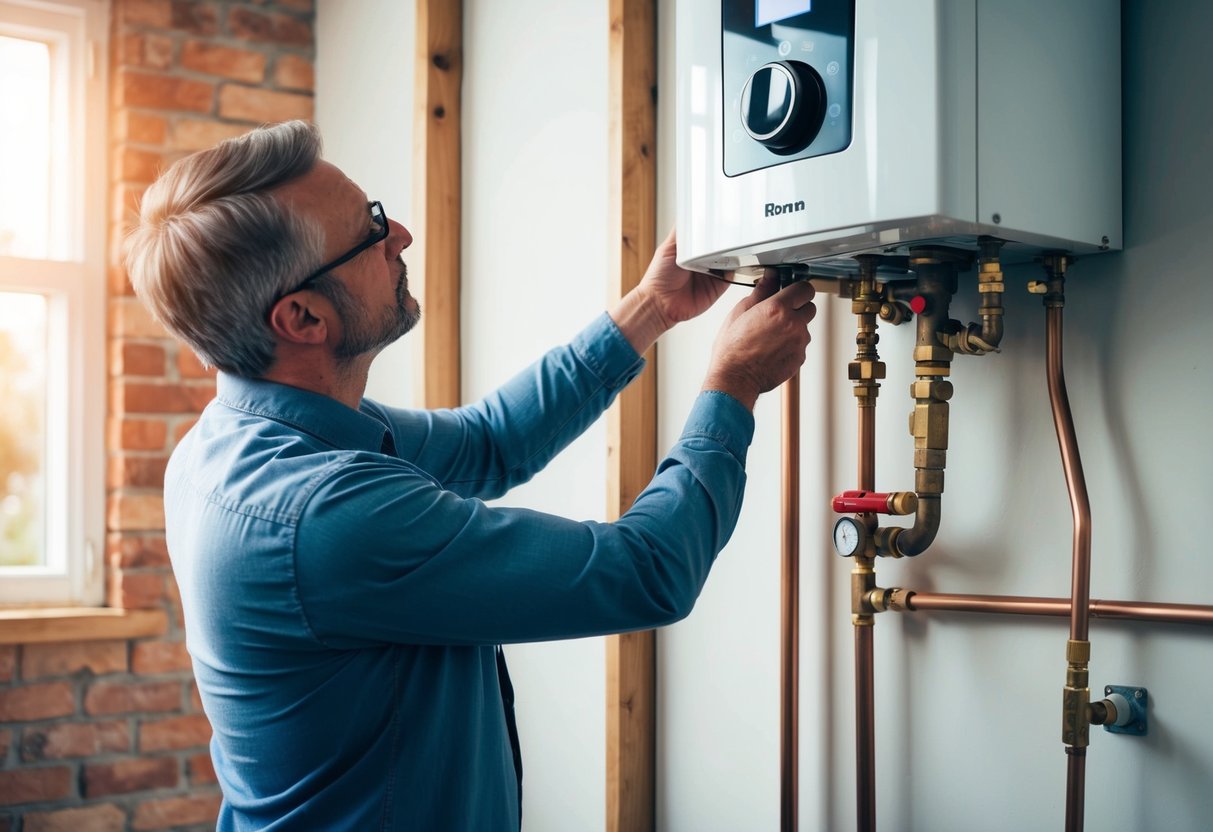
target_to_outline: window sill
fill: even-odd
[[[128,610],[92,607],[88,608],[52,608],[0,610],[0,645],[101,640],[119,640],[163,635],[169,626],[165,610]]]

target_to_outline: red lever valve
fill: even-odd
[[[848,490],[833,498],[832,505],[834,511],[840,513],[879,513],[897,515],[907,515],[915,512],[917,508],[917,495],[913,492],[897,492],[883,493],[858,490]]]

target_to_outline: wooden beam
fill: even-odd
[[[610,301],[620,298],[640,281],[656,247],[656,105],[656,0],[609,0],[609,83]],[[609,637],[607,641],[606,788],[606,832],[641,832],[655,829],[655,792],[656,672],[654,631]],[[654,474],[657,460],[655,348],[647,356],[648,368],[622,393],[608,415],[608,519],[615,519],[627,510]]]
[[[416,50],[413,190],[416,195],[413,224],[417,234],[409,262],[418,272],[411,284],[422,307],[421,347],[416,356],[417,405],[427,408],[454,407],[461,402],[460,349],[461,151],[462,0],[416,0]]]

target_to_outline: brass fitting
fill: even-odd
[[[1066,272],[1069,265],[1073,262],[1073,258],[1067,255],[1059,253],[1044,255],[1040,260],[1046,272],[1047,277],[1046,281],[1033,280],[1029,282],[1028,289],[1030,293],[1043,295],[1043,302],[1046,307],[1064,307],[1064,284]]]
[[[871,600],[871,595],[876,588],[875,579],[874,560],[869,557],[856,557],[851,576],[852,621],[856,626],[870,626],[874,624],[874,615],[877,611]]]
[[[878,588],[870,591],[868,597],[869,603],[877,613],[891,610],[902,612],[910,610],[909,599],[913,592],[909,590],[900,588]]]
[[[894,300],[890,300],[881,304],[879,312],[879,317],[883,320],[893,325],[899,325],[907,321],[913,317],[913,313],[909,306],[899,301]]]
[[[998,253],[1005,241],[991,237],[982,237],[979,241],[978,274],[978,290],[981,296],[981,305],[979,309],[980,323],[971,323],[966,327],[956,322],[955,330],[942,337],[946,346],[956,352],[965,354],[980,355],[999,351],[998,347],[1003,335],[1003,317],[1002,295],[1005,290]]]
[[[1075,748],[1084,748],[1089,745],[1090,707],[1089,672],[1090,641],[1068,640],[1067,645],[1067,663],[1066,683],[1063,690],[1062,743]]]

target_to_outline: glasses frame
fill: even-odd
[[[389,221],[381,203],[377,200],[368,203],[372,219],[378,215],[382,220],[382,229],[337,258],[320,267],[293,288],[279,296],[280,298],[304,289],[311,283],[328,272],[344,264],[381,241],[386,240],[390,233]]]

